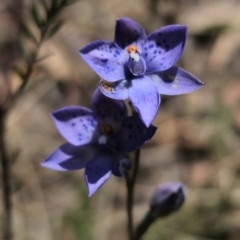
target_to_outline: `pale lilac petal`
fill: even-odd
[[[100,124],[107,124],[111,125],[114,129],[119,127],[122,120],[127,114],[127,110],[125,105],[124,102],[107,97],[103,94],[99,88],[97,88],[94,93],[91,102],[91,108],[96,116],[97,116],[98,121]]]
[[[103,152],[99,152],[87,165],[85,171],[85,180],[87,185],[89,197],[93,195],[110,177],[111,175],[114,158],[114,155],[109,153]]]
[[[194,91],[204,86],[204,83],[197,78],[193,75],[186,71],[180,68],[174,66],[174,67],[171,68],[165,71],[154,74],[150,76],[153,82],[157,88],[159,94],[173,95],[177,95],[189,93]]]
[[[120,80],[125,79],[124,69],[124,65],[127,61],[128,57],[116,44],[110,42],[102,41],[96,41],[89,44],[80,50],[79,52],[84,61],[102,78],[110,82],[112,82]]]
[[[128,90],[129,85],[129,81],[125,80],[121,80],[113,83],[107,83],[107,82],[102,80],[101,82],[100,80],[100,89],[103,94],[108,97],[111,98],[119,100],[124,100],[128,98],[129,97]]]
[[[114,42],[116,43],[123,49],[127,46],[133,43],[135,43],[139,41],[144,40],[147,38],[146,34],[143,28],[135,21],[129,18],[121,18],[116,21],[115,35]]]
[[[45,167],[50,169],[59,171],[76,170],[80,169],[85,168],[86,164],[95,156],[97,149],[91,146],[83,146],[77,147],[72,145],[68,143],[61,145],[58,149],[57,149],[42,162],[41,165]]]
[[[135,150],[143,145],[146,141],[151,139],[155,133],[157,129],[154,125],[150,125],[148,129],[139,118],[139,117],[135,116],[131,116],[124,119],[119,130],[118,140],[119,144],[119,151],[126,152],[130,152]]]
[[[139,115],[145,126],[149,127],[156,115],[160,104],[160,97],[159,95],[156,87],[148,76],[144,76],[143,78],[140,78],[132,80],[131,83],[132,84],[129,89],[129,97],[134,108]]]
[[[53,112],[52,115],[53,120],[58,130],[65,139],[70,143],[78,146],[90,143],[95,141],[99,133],[98,134],[97,122],[93,115],[92,111],[83,107],[71,106],[73,107],[69,107],[63,108]]]
[[[146,74],[153,73],[164,70],[168,69],[174,65],[181,55],[183,51],[184,45],[185,47],[186,35],[187,27],[183,25],[172,25],[163,27],[153,32],[149,35],[147,40],[144,45],[144,53],[143,55],[146,61],[147,69]]]

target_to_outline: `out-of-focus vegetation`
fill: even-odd
[[[62,24],[60,30],[40,46],[38,53],[39,60],[32,66],[30,79],[26,89],[18,99],[8,115],[6,124],[8,153],[11,159],[12,172],[14,229],[15,240],[107,240],[126,239],[125,186],[124,179],[111,178],[91,199],[87,197],[83,175],[83,171],[59,173],[42,168],[39,164],[49,154],[64,141],[57,132],[49,115],[52,110],[68,105],[82,105],[88,107],[90,97],[98,83],[99,79],[78,56],[78,50],[89,42],[98,39],[112,40],[114,35],[115,20],[123,16],[128,16],[142,24],[148,33],[163,25],[175,23],[188,25],[188,36],[184,53],[177,64],[195,75],[207,84],[199,91],[188,95],[171,97],[163,96],[160,110],[154,123],[158,128],[157,135],[142,149],[139,175],[137,179],[134,216],[137,224],[148,208],[148,202],[155,186],[165,181],[183,181],[188,188],[187,201],[181,210],[168,218],[157,221],[149,230],[144,239],[149,240],[240,240],[240,234],[240,60],[240,2],[236,0],[195,0],[191,1],[181,0],[101,0],[81,0],[71,5],[65,7],[57,17],[56,21]],[[15,69],[27,70],[27,55],[35,50],[32,40],[21,35],[22,28],[20,22],[25,23],[37,39],[40,39],[40,33],[34,22],[30,10],[32,2],[37,4],[40,16],[44,16],[43,8],[38,4],[44,0],[22,0],[1,0],[0,5],[0,70],[0,104],[5,103],[8,87],[14,94],[21,84],[21,79]],[[45,0],[48,5],[50,0]]]

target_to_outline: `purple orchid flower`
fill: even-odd
[[[125,104],[121,101],[108,98],[102,94],[98,87],[93,95],[91,103],[91,109],[75,106],[63,108],[52,113],[53,120],[60,134],[68,141],[54,151],[41,165],[50,169],[59,171],[76,170],[85,168],[85,179],[89,196],[92,196],[109,178],[112,174],[119,177],[123,175],[125,170],[127,170],[131,167],[131,163],[125,152],[130,152],[138,148],[154,135],[156,128],[152,125],[147,129],[140,119],[136,116],[127,117],[127,112]]]
[[[121,100],[130,98],[133,106],[146,126],[150,126],[157,113],[160,103],[160,98],[159,94],[176,95],[189,93],[198,89],[204,85],[201,81],[191,74],[178,67],[173,66],[182,54],[185,43],[187,27],[183,25],[172,25],[163,27],[153,32],[148,37],[143,28],[136,22],[129,18],[120,18],[116,23],[114,42],[102,41],[95,41],[82,48],[79,52],[84,60],[101,78],[100,85],[102,93],[111,98]]]

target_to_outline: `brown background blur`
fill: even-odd
[[[88,107],[90,98],[99,81],[98,77],[83,61],[78,55],[78,50],[91,41],[99,39],[113,40],[115,24],[115,20],[123,16],[131,17],[142,25],[148,33],[164,25],[175,23],[188,25],[188,36],[184,53],[177,64],[193,74],[206,83],[205,87],[191,94],[171,97],[162,96],[162,104],[154,123],[158,128],[156,135],[142,150],[139,175],[137,179],[134,214],[137,223],[148,208],[148,202],[154,189],[157,185],[166,181],[181,181],[188,187],[187,200],[181,211],[163,220],[156,222],[145,236],[145,240],[240,240],[240,234],[240,13],[240,1],[234,0],[148,0],[82,0],[66,8],[59,16],[65,23],[58,33],[41,46],[39,56],[51,55],[36,64],[29,85],[7,117],[7,140],[8,152],[12,159],[12,171],[14,226],[15,240],[115,240],[126,239],[125,186],[124,178],[120,179],[113,177],[91,198],[87,197],[83,175],[83,171],[60,173],[49,170],[38,165],[55,149],[64,142],[51,121],[50,112],[57,108],[69,105],[80,105]],[[16,91],[20,80],[12,69],[13,64],[24,65],[24,56],[18,52],[18,19],[22,19],[30,25],[37,37],[38,33],[27,11],[30,1],[16,0],[0,0],[0,103],[5,98],[6,79],[10,84],[12,92]],[[27,40],[24,44],[28,52],[32,46]]]

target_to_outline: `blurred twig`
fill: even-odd
[[[31,53],[28,61],[27,62],[27,67],[25,72],[23,72],[19,69],[16,69],[16,71],[22,79],[22,83],[17,91],[13,97],[15,99],[20,95],[27,85],[30,79],[33,69],[35,63],[46,58],[47,57],[38,58],[39,49],[44,41],[50,38],[54,35],[59,31],[63,24],[62,20],[57,19],[57,17],[62,11],[66,7],[78,1],[76,0],[52,0],[51,6],[48,6],[45,0],[39,0],[39,1],[46,12],[45,13],[45,18],[41,16],[38,9],[38,5],[32,1],[31,5],[29,10],[31,14],[33,20],[40,33],[40,37],[38,40],[28,26],[24,23],[21,24],[22,32],[26,38],[27,38],[35,44],[35,50]]]
[[[11,215],[12,210],[11,205],[12,205],[11,200],[11,193],[10,174],[11,176],[10,167],[10,163],[6,151],[5,138],[4,140],[5,134],[5,121],[6,111],[2,109],[0,109],[0,154],[2,169],[2,176],[3,196],[3,215],[4,213],[3,220],[4,218],[3,225],[3,239],[6,240],[11,240],[12,238],[12,213]]]
[[[8,104],[7,107],[0,107],[0,157],[2,168],[3,201],[4,222],[3,231],[3,240],[13,240],[12,227],[12,213],[11,190],[11,186],[10,182],[11,178],[10,163],[10,158],[6,152],[7,147],[5,143],[5,121],[7,114],[13,105],[24,90],[29,82],[33,70],[34,64],[40,59],[37,59],[39,50],[41,46],[44,41],[50,38],[60,29],[63,24],[63,20],[57,20],[56,18],[63,9],[76,1],[77,0],[52,0],[49,7],[45,0],[39,0],[34,2],[34,1],[31,2],[29,11],[31,14],[33,20],[40,33],[40,37],[38,40],[33,33],[23,20],[20,24],[20,33],[22,33],[24,37],[31,41],[35,46],[34,50],[27,59],[27,66],[25,71],[20,70],[22,69],[14,68],[21,78],[22,82],[19,88],[14,95],[8,94],[8,99],[11,104]],[[40,3],[45,13],[45,17],[41,17],[39,10]]]

